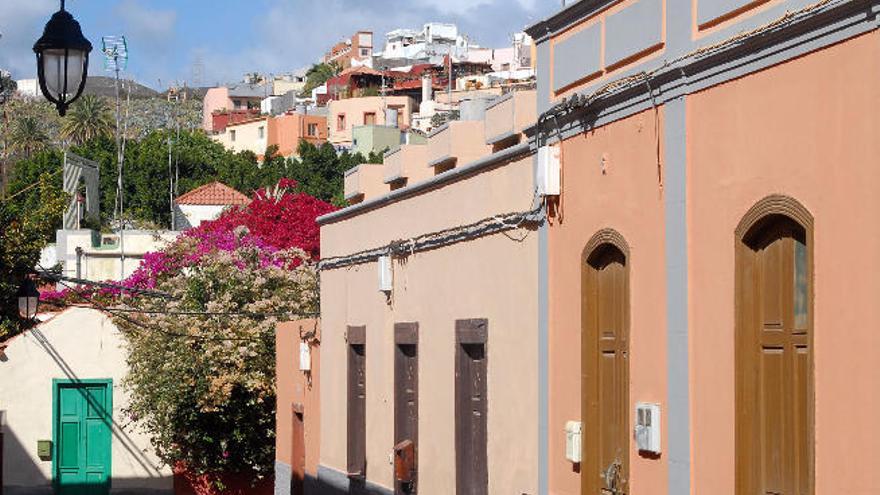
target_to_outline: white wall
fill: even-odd
[[[176,206],[176,227],[180,230],[193,227],[198,227],[202,222],[213,220],[219,217],[225,208],[225,206],[219,205],[188,205],[185,204]]]
[[[112,487],[114,492],[147,489],[170,493],[172,486],[171,469],[160,467],[147,436],[135,430],[121,411],[129,405],[129,397],[122,387],[122,381],[127,372],[122,336],[109,318],[101,312],[87,308],[70,308],[37,328],[11,339],[5,353],[0,356],[0,410],[6,411],[6,425],[4,429],[4,487],[7,494],[36,492],[26,488],[49,487],[52,477],[52,461],[41,461],[36,455],[37,440],[52,440],[52,379],[113,379]]]

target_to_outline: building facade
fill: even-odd
[[[329,101],[327,123],[329,127],[328,141],[335,146],[350,148],[353,143],[353,136],[352,131],[355,126],[371,125],[385,125],[392,124],[403,130],[410,128],[414,101],[411,97],[395,96],[383,97],[379,96],[352,98]],[[388,109],[396,111],[396,122],[390,123],[386,121]]]
[[[880,431],[863,406],[880,401],[877,370],[869,364],[880,340],[869,328],[880,321],[873,298],[880,290],[875,276],[880,229],[869,217],[880,210],[880,200],[872,191],[880,176],[876,163],[878,117],[868,109],[880,98],[876,63],[880,48],[874,2],[749,2],[630,0],[614,3],[577,2],[528,30],[537,41],[539,122],[533,138],[557,150],[563,178],[559,199],[553,202],[543,240],[548,276],[541,305],[548,315],[539,345],[547,347],[541,431],[546,450],[539,493],[778,494],[874,493],[880,491],[880,478],[873,474]],[[572,455],[569,430],[580,430],[581,456]],[[847,260],[859,260],[859,272],[848,271],[841,257],[845,245]]]
[[[3,429],[3,493],[7,495],[47,495],[52,493],[173,494],[173,475],[170,468],[162,466],[151,445],[150,438],[130,425],[131,421],[125,411],[130,399],[121,382],[127,374],[126,355],[123,336],[107,315],[92,308],[71,307],[4,343],[0,351],[0,398],[0,408],[5,418]]]
[[[351,38],[343,40],[332,47],[324,56],[322,60],[325,63],[334,63],[343,69],[362,66],[372,67],[373,45],[373,33],[370,31],[357,31]]]

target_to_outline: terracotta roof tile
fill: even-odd
[[[251,201],[247,196],[231,187],[219,182],[214,182],[199,187],[188,192],[177,198],[176,203],[190,205],[245,205]]]

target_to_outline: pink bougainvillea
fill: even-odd
[[[172,275],[190,266],[197,266],[204,257],[221,252],[230,252],[243,247],[255,248],[263,266],[273,265],[282,267],[288,258],[273,256],[276,252],[292,249],[301,249],[313,260],[318,260],[320,253],[319,227],[316,220],[319,216],[335,211],[334,206],[297,190],[298,183],[291,179],[282,179],[276,187],[257,191],[247,207],[228,209],[218,218],[183,232],[175,241],[163,250],[146,254],[137,270],[120,285],[130,288],[154,289],[160,277]],[[68,290],[41,293],[41,301],[58,304],[81,302]],[[110,288],[80,288],[81,294],[102,299],[113,299],[121,293],[120,289]]]

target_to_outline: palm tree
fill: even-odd
[[[50,138],[45,125],[36,115],[22,115],[13,121],[10,126],[9,137],[9,148],[15,153],[20,153],[29,158],[33,154],[45,148],[50,143]]]
[[[61,137],[69,140],[74,144],[82,144],[98,137],[111,136],[115,128],[115,120],[106,101],[99,97],[92,95],[83,95],[72,107],[61,127]]]

